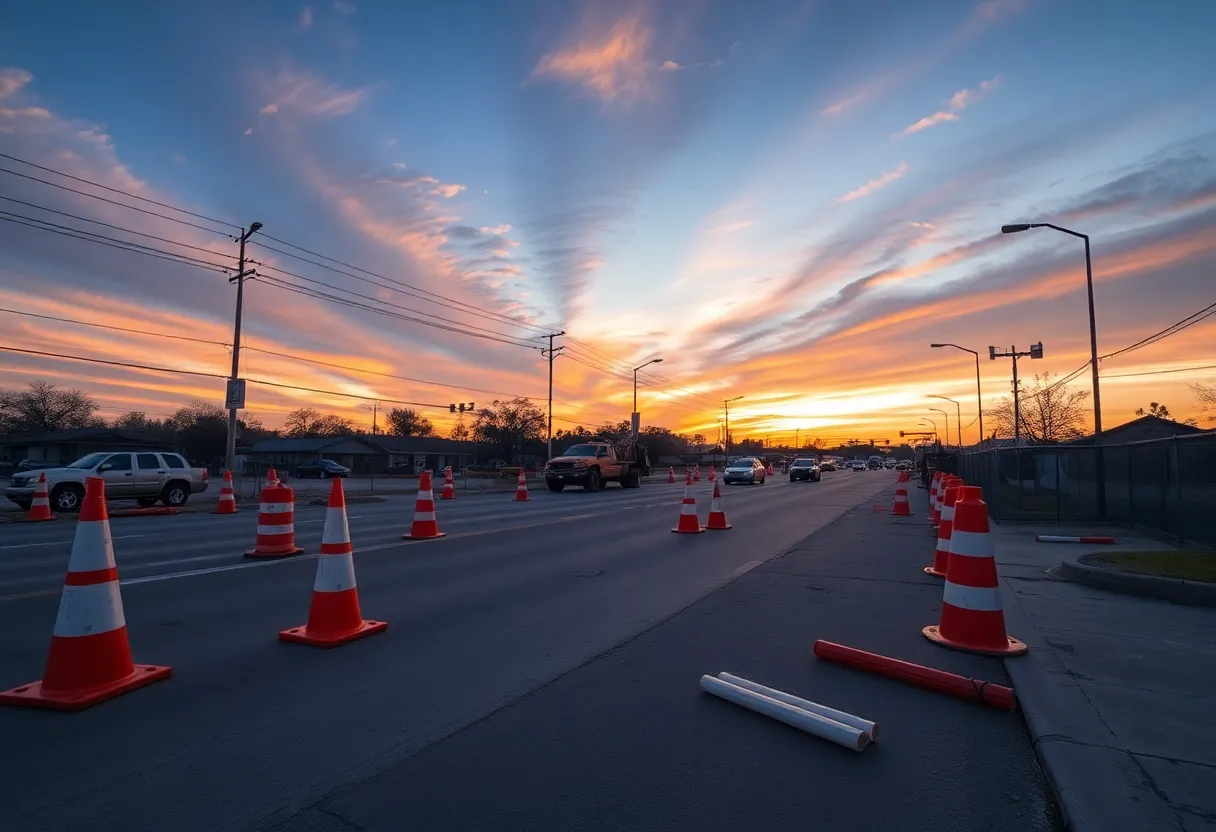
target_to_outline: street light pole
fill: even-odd
[[[932,395],[929,397],[940,399],[954,403],[956,407],[956,429],[959,448],[962,449],[961,424],[961,408],[958,401],[951,399],[951,398],[939,395]]]
[[[633,437],[636,442],[638,430],[640,429],[640,415],[637,409],[637,377],[638,371],[652,364],[662,363],[664,359],[660,357],[646,362],[633,369],[633,408],[631,416],[631,420],[633,431]]]
[[[237,288],[231,372],[230,379],[234,381],[239,378],[239,366],[243,302],[243,284],[245,279],[254,274],[254,270],[246,270],[245,246],[248,239],[262,227],[261,222],[253,222],[247,230],[241,229],[242,233],[238,240],[239,244],[238,269],[236,275],[229,278],[229,282],[236,282]],[[225,463],[226,470],[232,473],[235,466],[235,457],[238,407],[230,407],[228,414]]]
[[[937,408],[929,408],[929,410],[940,413],[943,415],[945,422],[945,431],[946,443],[948,447],[949,435],[949,431],[948,414],[945,410]]]
[[[940,447],[940,439],[935,421],[926,417],[920,420],[920,423],[927,423],[932,426],[933,430],[934,438],[935,443]]]
[[[1097,509],[1100,518],[1106,516],[1106,499],[1104,457],[1102,448],[1103,434],[1099,377],[1095,303],[1094,296],[1090,239],[1088,235],[1050,223],[1016,223],[1002,226],[1002,234],[1018,233],[1035,228],[1048,228],[1081,239],[1084,243],[1091,357],[1091,375],[1094,406],[1094,444],[1096,451],[1095,468],[1097,492]]]
[[[935,348],[951,347],[966,352],[970,353],[975,357],[976,371],[977,399],[977,413],[980,443],[979,443],[981,450],[984,437],[984,433],[982,415],[982,391],[981,384],[979,352],[951,343],[934,343],[929,346]]]
[[[730,441],[729,424],[729,404],[745,398],[742,395],[728,400],[723,400],[725,415],[724,442],[724,456],[729,463],[729,445]]]

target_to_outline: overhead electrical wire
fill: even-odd
[[[1216,303],[1213,303],[1162,330],[1123,348],[1099,357],[1099,361],[1120,355],[1151,345],[1180,332],[1216,314]]]

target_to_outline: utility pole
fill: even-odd
[[[245,247],[247,240],[263,226],[260,222],[252,222],[247,231],[242,228],[239,240],[238,270],[236,275],[229,278],[229,283],[236,282],[237,289],[232,359],[229,390],[226,402],[229,406],[226,446],[225,468],[232,473],[235,466],[235,457],[238,411],[244,404],[243,389],[238,399],[234,399],[233,388],[242,388],[244,384],[238,384],[243,300],[243,283],[246,278],[255,274],[254,270],[246,270]]]
[[[725,414],[724,443],[724,453],[727,463],[729,463],[729,450],[730,444],[729,421],[729,404],[735,402],[745,397],[739,396],[734,398],[723,401]]]
[[[1014,410],[1015,448],[1020,447],[1020,392],[1018,380],[1018,357],[1029,357],[1033,359],[1040,359],[1044,357],[1043,346],[1041,342],[1030,346],[1029,351],[1018,351],[1015,345],[1010,351],[998,353],[993,345],[989,347],[990,361],[997,358],[1008,357],[1012,359],[1012,377]]]
[[[548,350],[542,350],[542,354],[547,356],[548,360],[548,417],[547,440],[547,458],[552,460],[552,411],[553,389],[553,364],[556,357],[565,347],[553,348],[553,338],[565,335],[564,331],[556,333],[551,333],[547,336],[549,340],[549,346]]]

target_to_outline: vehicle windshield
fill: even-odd
[[[812,460],[808,459],[799,459],[794,461],[793,467],[813,467],[816,463]]]
[[[74,462],[67,467],[74,469],[90,469],[94,467],[112,454],[104,452],[96,452],[87,455]]]
[[[572,446],[564,451],[563,456],[572,457],[595,457],[599,446],[591,444],[581,444]]]
[[[754,465],[754,460],[751,458],[741,458],[731,462],[728,467],[733,468],[752,468]]]

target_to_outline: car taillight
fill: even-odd
[[[209,476],[207,469],[203,469],[202,474],[202,481],[204,482],[208,482]]]

